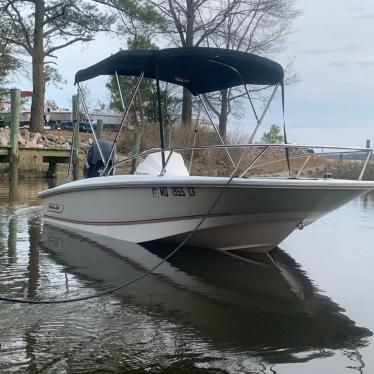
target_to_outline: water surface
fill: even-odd
[[[210,250],[184,248],[154,272],[135,284],[112,294],[89,301],[58,305],[27,305],[0,303],[0,372],[79,373],[83,372],[252,373],[374,373],[374,353],[372,333],[374,329],[374,304],[373,285],[374,195],[365,195],[312,225],[294,233],[267,257],[263,255],[241,257]],[[115,287],[144,273],[173,250],[172,246],[155,244],[145,247],[97,237],[85,238],[78,234],[43,225],[37,192],[48,187],[44,182],[23,181],[10,195],[7,184],[0,184],[0,292],[2,296],[33,299],[68,299],[92,294]]]

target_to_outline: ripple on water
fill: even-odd
[[[0,372],[90,373],[98,371],[112,373],[124,372],[133,370],[170,373],[191,372],[265,373],[278,372],[280,365],[303,365],[303,373],[316,373],[312,363],[315,358],[333,361],[332,367],[346,369],[359,356],[356,352],[367,342],[371,332],[358,326],[344,314],[339,306],[326,296],[321,296],[297,263],[281,250],[274,255],[276,267],[261,269],[251,263],[237,263],[237,259],[206,251],[204,255],[190,249],[177,255],[154,275],[143,280],[130,289],[86,302],[58,305],[34,305],[0,304]],[[142,273],[148,268],[146,264],[135,264],[130,251],[126,260],[118,258],[101,246],[73,237],[69,244],[75,246],[69,255],[80,249],[88,250],[82,258],[53,253],[40,244],[43,227],[39,207],[29,207],[25,201],[15,204],[1,203],[5,192],[0,189],[0,294],[25,298],[59,299],[90,295],[117,285]],[[144,250],[143,256],[150,256],[147,264],[158,262],[171,249],[165,248]],[[223,271],[231,271],[229,281],[222,276]],[[65,234],[59,240],[69,240]],[[21,192],[23,198],[28,194]]]

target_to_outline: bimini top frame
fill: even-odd
[[[186,88],[203,102],[200,94],[222,90],[240,85],[244,86],[256,118],[257,125],[249,141],[251,143],[256,132],[259,127],[279,84],[282,89],[282,105],[284,109],[284,87],[283,83],[284,73],[283,68],[277,63],[269,59],[252,54],[239,51],[215,48],[170,48],[161,50],[143,50],[121,51],[91,66],[76,73],[75,82],[79,86],[80,82],[102,75],[111,75],[116,76],[118,81],[118,75],[133,76],[139,77],[138,81],[122,120],[121,125],[114,140],[112,150],[113,150],[128,113],[143,77],[147,78],[156,79],[157,89],[161,149],[165,149],[164,142],[159,81],[169,82]],[[270,86],[275,85],[274,91],[261,117],[258,117],[247,89],[247,84]],[[208,115],[217,134],[223,145],[223,141],[204,104]],[[164,151],[162,152],[162,163],[165,167]],[[106,174],[108,162],[102,173]],[[233,161],[227,149],[226,151],[232,163]],[[287,141],[284,127],[285,143]],[[87,111],[86,115],[91,123]]]

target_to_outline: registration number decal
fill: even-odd
[[[49,203],[48,206],[48,211],[58,213],[62,213],[64,209],[64,205],[53,203]]]
[[[152,192],[153,198],[178,197],[196,197],[196,188],[194,187],[190,187],[172,186],[170,187],[152,187]]]

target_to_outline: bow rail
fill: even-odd
[[[300,178],[304,170],[309,163],[311,159],[323,156],[327,158],[337,155],[341,157],[354,154],[363,154],[364,157],[357,159],[351,159],[351,161],[362,161],[362,166],[357,180],[362,180],[373,152],[372,149],[356,147],[345,147],[329,145],[325,145],[303,144],[299,145],[293,144],[217,144],[213,145],[179,146],[161,149],[159,148],[146,150],[136,155],[125,158],[116,162],[107,170],[106,175],[110,174],[113,169],[127,162],[137,159],[142,159],[151,154],[166,152],[170,152],[158,176],[162,177],[165,173],[172,155],[175,152],[201,151],[213,149],[227,151],[227,149],[234,150],[242,150],[241,155],[236,163],[231,167],[239,169],[239,163],[243,164],[237,177],[244,179],[249,172],[264,167],[287,161],[287,157],[264,161],[264,155],[269,153],[272,150],[279,150],[284,152],[294,152],[297,154],[289,156],[289,160],[296,160],[305,158],[304,162],[297,170],[294,174],[290,173],[289,177]],[[253,156],[259,155],[255,163],[249,162],[245,163],[244,155],[250,151],[257,151]]]

